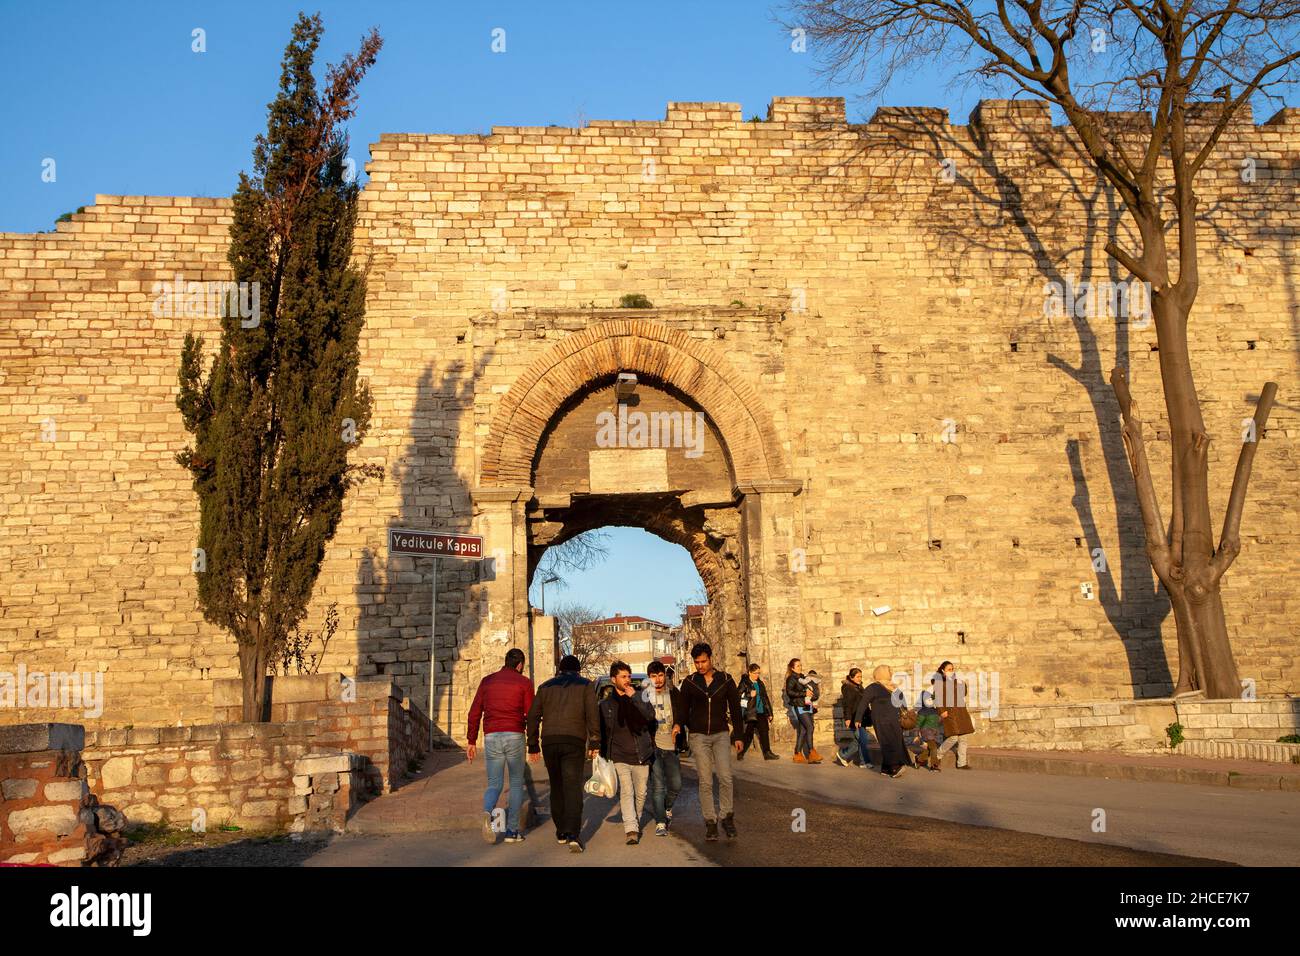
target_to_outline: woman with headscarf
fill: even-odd
[[[891,667],[882,664],[873,670],[873,682],[864,689],[859,701],[854,722],[861,725],[866,721],[873,727],[881,753],[881,773],[895,778],[902,775],[911,762],[904,738],[899,716],[899,708],[893,697],[898,688],[894,682]]]
[[[967,700],[967,686],[956,678],[954,664],[950,661],[945,661],[940,664],[932,681],[933,705],[942,720],[945,738],[938,751],[939,761],[948,750],[956,749],[957,770],[971,770],[968,762],[968,739],[974,732],[973,721],[966,706]]]

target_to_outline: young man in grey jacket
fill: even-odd
[[[649,664],[647,670],[649,681],[643,693],[655,712],[655,726],[654,733],[655,753],[650,775],[650,799],[656,823],[655,836],[666,836],[672,817],[672,807],[682,788],[680,760],[677,750],[677,738],[681,729],[676,720],[681,707],[679,690],[673,686],[671,674],[662,662],[656,660]]]

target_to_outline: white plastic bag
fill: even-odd
[[[600,797],[611,798],[617,794],[618,786],[617,776],[612,762],[597,754],[593,759],[593,775],[584,785],[584,789],[587,794]]]

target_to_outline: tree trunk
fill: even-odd
[[[265,718],[268,655],[263,645],[261,628],[255,624],[255,640],[247,643],[239,642],[239,658],[242,686],[242,721],[248,723],[264,722]]]
[[[1215,547],[1208,496],[1208,439],[1191,370],[1186,329],[1190,307],[1159,291],[1153,295],[1153,309],[1159,345],[1162,384],[1170,428],[1173,508],[1170,532],[1170,565],[1167,585],[1178,631],[1179,671],[1175,694],[1202,690],[1210,697],[1237,697],[1241,689],[1228,636],[1219,583],[1211,567]]]

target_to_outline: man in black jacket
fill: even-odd
[[[641,832],[640,821],[647,791],[651,764],[655,756],[654,730],[656,713],[647,698],[633,687],[630,666],[619,660],[609,668],[614,692],[599,703],[601,754],[613,763],[618,782],[622,821],[628,846],[639,844]]]
[[[697,643],[690,652],[697,671],[683,682],[681,689],[682,714],[677,722],[688,729],[691,754],[694,760],[699,782],[699,796],[706,827],[706,841],[716,842],[718,838],[718,811],[714,805],[714,775],[716,771],[722,827],[730,839],[737,835],[733,814],[732,746],[738,754],[743,746],[743,719],[737,685],[729,675],[713,668],[711,646],[706,643]]]
[[[570,654],[561,660],[557,676],[540,685],[527,716],[527,744],[530,761],[535,763],[539,756],[539,724],[540,728],[540,754],[544,759],[550,783],[551,813],[559,845],[567,844],[572,852],[583,852],[580,836],[583,802],[583,779],[586,759],[595,755],[601,738],[594,684],[579,675],[580,661]]]

